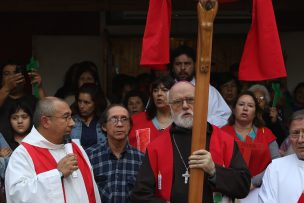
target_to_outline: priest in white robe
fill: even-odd
[[[290,139],[295,154],[289,155],[285,157],[273,160],[271,164],[267,168],[263,178],[263,182],[259,194],[259,203],[291,203],[304,202],[304,138],[304,110],[301,110],[294,113],[291,119],[289,140]]]
[[[82,147],[72,142],[73,154],[67,154],[63,143],[65,135],[70,133],[74,123],[71,117],[71,111],[67,103],[54,97],[48,97],[39,101],[34,114],[34,126],[29,135],[26,136],[21,144],[13,153],[9,162],[5,177],[5,183],[7,203],[15,203],[19,202],[38,203],[45,202],[54,203],[97,203],[101,202],[99,194],[88,158]]]

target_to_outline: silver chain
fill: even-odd
[[[189,168],[190,167],[186,167],[188,166],[186,165],[184,160],[179,149],[174,137],[174,134],[172,134],[173,141],[176,148],[182,161],[182,163],[183,163],[186,170],[187,172]]]

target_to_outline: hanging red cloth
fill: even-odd
[[[140,63],[141,66],[147,66],[153,69],[159,70],[163,70],[169,62],[169,53],[170,45],[169,38],[170,34],[171,18],[171,0],[150,0],[150,3],[147,18],[145,31],[143,40],[141,60]]]
[[[166,66],[170,62],[169,58],[170,44],[170,33],[171,21],[172,5],[171,0],[150,0],[149,9],[148,11],[146,25],[142,45],[142,51],[140,65],[146,67],[157,70],[165,70]],[[240,0],[219,0],[219,3],[230,3],[235,2]]]
[[[254,81],[267,80],[277,78],[285,77],[287,76],[284,63],[279,36],[272,4],[272,0],[253,0],[252,17],[252,22],[250,30],[248,34],[239,68],[239,80]]]

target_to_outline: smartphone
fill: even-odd
[[[23,73],[24,71],[23,72],[24,68],[20,65],[17,65],[16,68],[16,74],[19,73]]]

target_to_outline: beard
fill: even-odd
[[[193,127],[193,112],[191,111],[182,111],[181,113],[177,114],[175,114],[172,110],[171,112],[173,121],[177,126],[185,128],[190,129]]]
[[[175,77],[177,81],[186,81],[191,82],[194,77],[194,72],[190,74],[187,73],[187,72],[183,72],[178,74],[175,73]]]

